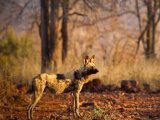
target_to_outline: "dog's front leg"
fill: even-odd
[[[75,102],[76,104],[75,99],[75,92],[74,94],[75,91],[72,92],[73,101],[72,104],[73,102],[72,107],[73,112],[75,112]]]
[[[79,110],[79,92],[75,91],[73,93],[73,99],[74,97],[73,103],[73,107],[74,117],[80,117]]]
[[[74,116],[76,117],[80,117],[79,108],[79,98],[80,92],[83,86],[83,83],[81,81],[77,81],[75,88],[76,88],[73,92],[73,99],[74,97],[73,108]]]

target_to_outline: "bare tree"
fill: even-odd
[[[54,0],[45,0],[47,1],[41,0],[41,28],[40,26],[41,31],[42,47],[42,72],[43,72],[47,70],[57,70],[58,66],[61,62],[61,57],[63,62],[67,55],[68,39],[68,29],[67,25],[68,21],[68,12],[69,0],[60,1]],[[62,45],[61,42],[61,35],[62,37]],[[49,10],[49,9],[51,9],[50,13]],[[61,9],[62,6],[62,11]],[[50,8],[49,6],[50,4]]]
[[[64,0],[62,3],[63,13],[62,28],[61,27],[62,37],[62,41],[63,39],[62,44],[62,59],[63,63],[66,57],[67,57],[68,45],[68,19],[69,5],[69,0]]]
[[[142,41],[144,47],[144,51],[146,58],[155,58],[155,42],[156,36],[155,38],[157,25],[159,22],[160,18],[160,14],[158,14],[158,12],[160,9],[160,1],[158,0],[144,0],[142,1],[147,10],[146,11],[146,17],[147,19],[146,24],[143,30],[142,31],[142,27],[140,18],[139,5],[138,7],[139,3],[137,0],[135,0],[136,3],[137,15],[139,23],[139,25],[141,33],[138,39],[138,40],[137,44],[138,42],[137,50],[138,52],[140,41]]]
[[[49,49],[50,62],[50,66],[53,68],[50,68],[56,70],[58,66],[60,57],[61,57],[60,54],[60,35],[61,23],[60,18],[59,20],[61,14],[60,7],[60,1],[55,0],[51,0],[51,6],[50,21],[51,25],[50,23],[50,34]]]
[[[48,55],[49,50],[48,46],[49,40],[48,36],[49,34],[48,28],[49,24],[49,4],[48,0],[41,0],[41,21],[40,28],[41,44],[41,57],[42,55],[41,59],[42,57],[41,62],[42,62],[41,65],[41,70],[42,72],[46,70],[49,66],[49,53]]]

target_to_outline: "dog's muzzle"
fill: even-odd
[[[93,68],[92,73],[95,74],[100,71],[98,69],[94,69]]]

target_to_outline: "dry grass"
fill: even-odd
[[[120,85],[121,80],[137,80],[141,86],[142,85],[145,83],[150,84],[152,90],[156,90],[160,89],[160,66],[160,62],[156,60],[139,60],[135,62],[127,62],[127,63],[122,61],[122,62],[116,65],[112,64],[114,63],[107,64],[109,65],[103,68],[102,69],[101,78],[105,84],[115,84]]]
[[[8,79],[11,79],[6,76],[4,78],[1,74],[0,79],[0,85],[1,89],[0,96],[1,97],[0,102],[0,106],[3,106],[3,104],[8,104],[8,100],[14,95],[18,92],[17,91],[15,85],[13,85],[13,83]]]

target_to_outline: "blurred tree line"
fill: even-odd
[[[44,72],[48,70],[56,70],[58,67],[58,65],[63,63],[67,57],[68,53],[68,43],[70,39],[69,32],[68,24],[70,17],[74,15],[84,17],[88,16],[89,12],[82,13],[77,11],[73,11],[75,5],[84,6],[88,8],[92,13],[96,19],[89,23],[84,25],[92,25],[116,16],[119,17],[125,14],[131,14],[135,15],[138,21],[139,29],[139,36],[135,42],[137,42],[137,48],[134,54],[137,54],[139,50],[140,45],[142,42],[145,57],[148,59],[156,57],[155,50],[156,31],[160,18],[160,0],[40,0],[40,5],[35,5],[40,7],[40,16],[39,23],[37,22],[35,23],[38,25],[41,41],[41,71]],[[22,15],[25,10],[25,7],[29,4],[31,4],[32,0],[28,0],[24,6],[18,6],[16,2],[9,0],[4,1],[9,2],[16,5],[20,12],[18,13],[16,18]],[[97,10],[101,12],[106,11],[112,15],[109,16],[104,16],[99,17],[97,14]],[[130,10],[130,4],[133,4],[134,9]],[[36,16],[34,22],[38,20]],[[6,27],[0,30],[3,31]],[[11,23],[9,22],[6,24],[8,25]],[[87,17],[91,20],[92,18]]]
[[[49,18],[49,6],[48,1],[41,0],[41,27],[42,51],[42,70],[46,68],[48,69],[52,63],[56,69],[58,61],[57,59],[59,56],[58,50],[60,49],[58,44],[59,44],[58,40],[60,37],[59,33],[60,34],[61,32],[62,42],[63,40],[62,47],[62,54],[61,52],[62,57],[62,61],[64,61],[67,55],[67,50],[68,36],[67,21],[68,23],[69,0],[55,1],[57,0],[51,0],[50,2],[51,9],[50,16]],[[157,26],[159,22],[160,18],[160,0],[135,0],[135,12],[133,12],[137,17],[139,24],[140,35],[137,42],[137,51],[138,51],[141,40],[144,47],[144,53],[147,59],[154,58],[155,58],[155,37]],[[106,10],[106,7],[104,5],[104,1],[102,0],[83,0],[84,4],[94,10],[95,9],[99,7],[103,8],[103,10]],[[144,26],[142,26],[142,22],[141,15],[142,17],[140,10],[143,6],[145,10],[146,8],[146,22]],[[112,3],[112,7],[114,7],[110,10],[112,11],[116,8],[116,4],[120,2],[117,1],[119,0],[113,0]],[[123,1],[123,0],[119,3],[125,4],[126,0]],[[47,27],[48,25],[50,28],[49,30]],[[48,36],[49,32],[50,30],[50,35]],[[50,22],[49,23],[49,19],[50,17]]]

